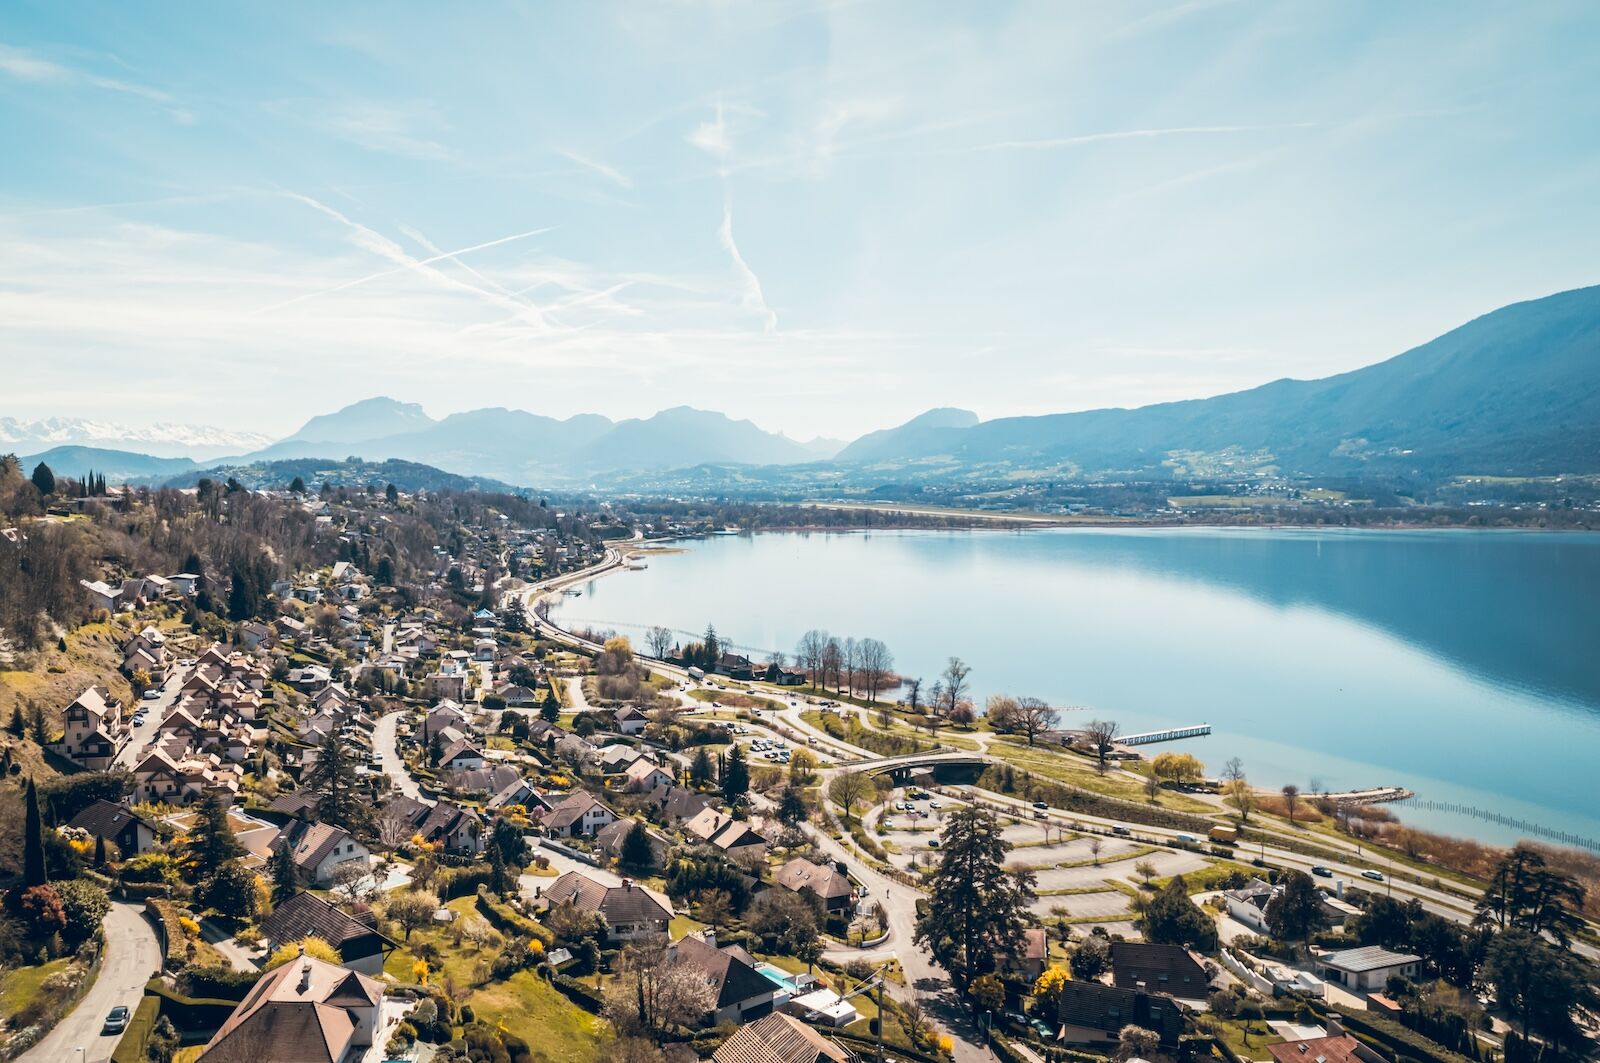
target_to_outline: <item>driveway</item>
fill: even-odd
[[[403,712],[390,712],[379,719],[372,733],[372,746],[374,751],[381,754],[383,771],[404,795],[430,805],[436,802],[423,795],[416,782],[406,770],[398,748],[397,726]]]
[[[160,968],[160,955],[154,931],[142,914],[142,905],[114,902],[103,923],[106,944],[102,967],[95,982],[83,999],[41,1042],[18,1058],[25,1063],[76,1063],[81,1057],[85,1063],[103,1063],[109,1059],[121,1036],[101,1034],[108,1011],[120,1004],[134,1010],[142,997],[145,984]]]

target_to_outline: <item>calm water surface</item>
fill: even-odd
[[[744,648],[790,652],[808,627],[886,641],[900,671],[933,680],[953,653],[970,663],[977,700],[1001,691],[1083,708],[1064,717],[1107,716],[1128,732],[1209,721],[1214,735],[1165,747],[1192,750],[1215,774],[1229,756],[1240,756],[1257,784],[1345,789],[1379,785],[1408,785],[1424,800],[1466,804],[1598,840],[1600,832],[1600,533],[1052,529],[1027,531],[823,533],[716,537],[648,558],[649,568],[593,580],[558,607],[556,619],[635,635],[651,624],[698,633],[709,623]],[[1518,832],[1458,814],[1398,806],[1407,822],[1498,841]]]

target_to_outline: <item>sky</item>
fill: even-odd
[[[1600,4],[1361,0],[981,3],[767,2],[141,5],[8,1],[0,23],[0,416],[198,422],[285,435],[311,416],[375,394],[421,403],[434,416],[485,406],[631,417],[682,404],[723,411],[798,438],[855,436],[949,404],[989,418],[1201,397],[1285,377],[1317,377],[1379,361],[1503,304],[1600,282],[1600,92],[1594,91]]]

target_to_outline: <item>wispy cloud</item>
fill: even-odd
[[[742,305],[748,310],[761,316],[764,323],[763,331],[769,334],[777,332],[777,317],[766,302],[759,278],[746,262],[734,239],[731,197],[725,197],[723,217],[718,233],[722,245],[729,255],[739,282]]]
[[[622,188],[633,189],[633,181],[613,166],[601,161],[568,149],[558,147],[552,150],[562,157],[603,177]]]
[[[374,273],[261,308],[254,313],[266,313],[361,286],[388,277],[419,270],[439,262],[457,261],[464,255],[550,232],[553,227],[544,227],[499,238],[452,251],[440,251],[415,232],[402,226],[403,231],[424,243],[433,253],[426,259],[414,259],[386,238],[361,227],[343,215],[307,197],[292,195],[297,201],[306,203],[349,226],[362,231],[357,242],[388,259],[402,263],[394,268]],[[475,270],[465,267],[477,278],[493,284]],[[363,239],[369,233],[375,240]]]
[[[1224,125],[1163,127],[1101,132],[1060,137],[1029,139],[1014,139],[950,149],[957,153],[1026,150],[1050,150],[1104,142],[1157,139],[1171,137],[1211,136],[1317,128],[1315,121],[1259,125]]]
[[[732,145],[726,121],[724,106],[719,100],[715,108],[715,119],[698,124],[688,135],[688,142],[720,160],[727,160],[732,151]]]
[[[356,245],[397,265],[397,270],[385,271],[378,276],[410,271],[438,286],[472,293],[492,304],[510,312],[525,324],[545,331],[553,326],[537,306],[504,293],[470,284],[434,268],[432,263],[454,258],[476,248],[440,254],[425,260],[415,258],[394,241],[313,198],[294,192],[285,192],[289,199],[301,203],[336,221],[349,230],[352,240]],[[546,230],[535,230],[492,241],[481,246],[485,247],[527,237]],[[341,286],[348,288],[375,279],[368,276]]]
[[[432,106],[423,104],[400,107],[361,101],[334,102],[297,98],[268,101],[263,107],[270,112],[286,114],[339,139],[368,150],[423,161],[444,161],[453,157],[452,150],[435,138],[432,132],[446,125]]]
[[[139,97],[157,102],[170,103],[173,98],[166,92],[120,79],[106,77],[62,65],[53,61],[41,58],[28,51],[0,44],[0,72],[20,81],[65,86],[86,86]]]

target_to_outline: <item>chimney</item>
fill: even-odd
[[[622,884],[624,889],[630,891],[633,887],[633,883],[631,879],[626,877],[622,879]]]
[[[312,973],[312,965],[306,962],[301,969],[301,976],[297,991],[301,993],[305,993],[310,990]]]
[[[705,944],[713,948],[717,948],[717,937],[714,928],[705,928],[702,932],[701,937]]]

